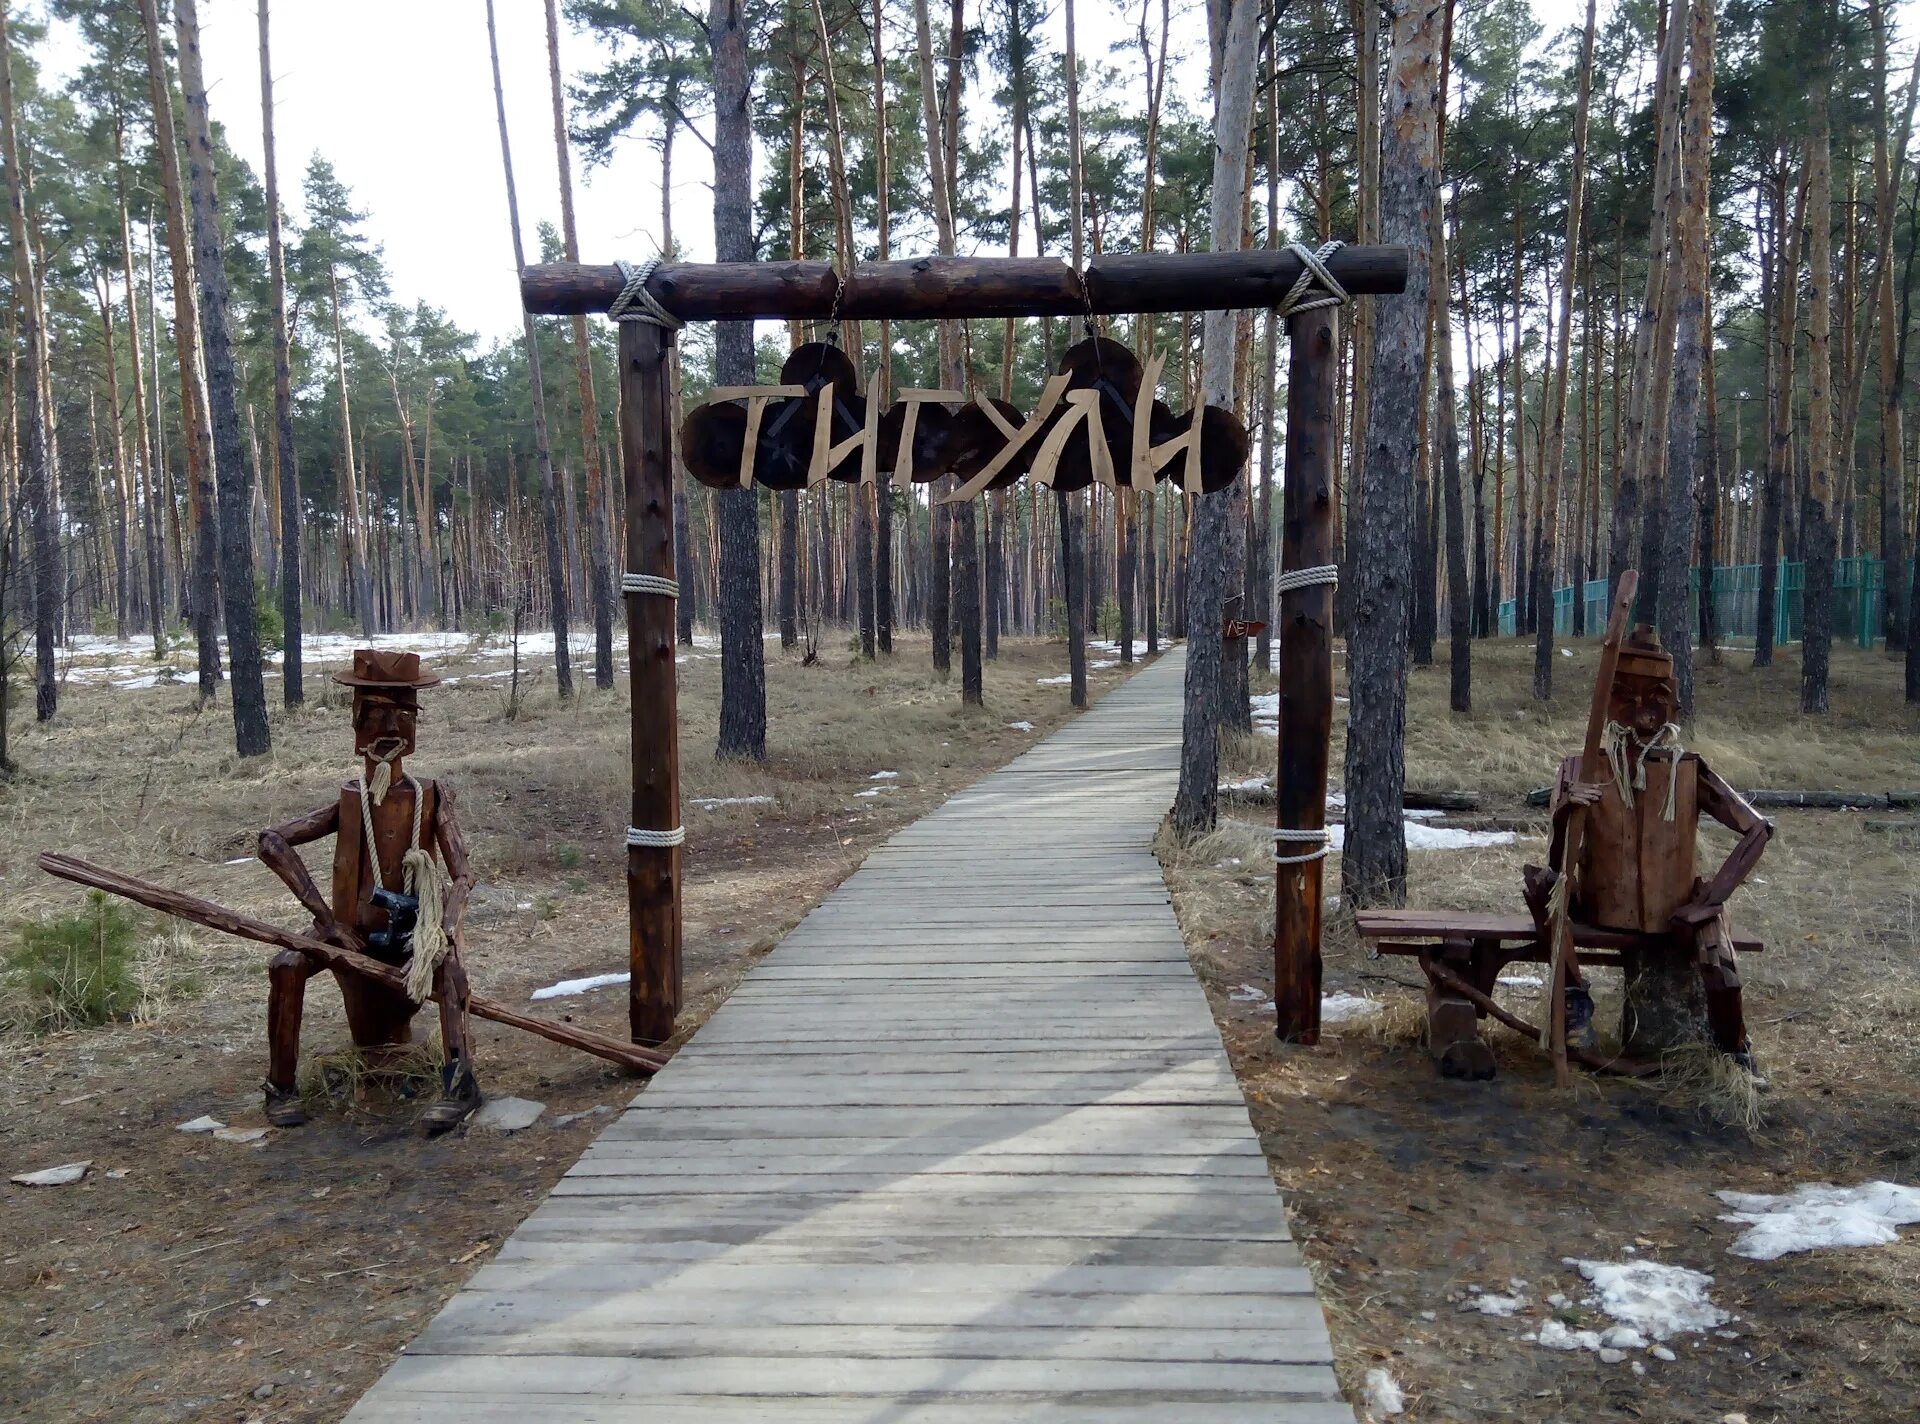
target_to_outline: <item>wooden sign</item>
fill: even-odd
[[[1164,354],[1155,354],[1144,369],[1126,346],[1094,336],[1069,349],[1028,416],[1003,399],[984,398],[968,402],[964,391],[908,388],[884,411],[861,393],[870,387],[847,356],[831,343],[806,343],[790,354],[775,385],[716,387],[682,422],[682,454],[694,479],[713,488],[764,487],[784,490],[814,487],[829,479],[865,483],[928,483],[952,473],[961,481],[941,502],[968,500],[1026,477],[1039,486],[1070,492],[1096,483],[1143,492],[1176,471],[1183,494],[1211,493],[1230,486],[1245,466],[1249,444],[1246,430],[1230,412],[1206,405],[1178,415],[1152,395],[1166,364]]]

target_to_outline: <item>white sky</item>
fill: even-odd
[[[366,229],[384,248],[395,300],[440,306],[461,326],[492,338],[516,331],[519,317],[481,0],[279,0],[272,13],[277,133],[283,202],[298,218],[301,175],[312,152],[324,151],[368,218]],[[530,254],[538,221],[559,219],[542,0],[495,0],[521,217]],[[659,150],[651,143],[628,140],[608,167],[587,172],[575,155],[574,174],[582,255],[588,262],[647,256],[657,248],[659,203]],[[261,137],[255,0],[201,0],[202,41],[212,112],[233,145],[259,172]],[[710,161],[702,144],[687,138],[675,145],[675,234],[695,258],[711,255]],[[1196,113],[1207,113],[1205,12],[1186,0],[1175,7],[1172,82]],[[1115,40],[1131,44],[1139,9],[1105,0],[1076,0],[1079,47],[1088,60],[1103,59]],[[597,66],[604,54],[588,36],[565,32],[560,57],[568,75]],[[1548,32],[1583,19],[1585,0],[1534,0],[1534,10]],[[46,62],[56,73],[74,54],[74,42],[57,34]],[[1064,22],[1058,0],[1046,30],[1054,48],[1063,46]]]

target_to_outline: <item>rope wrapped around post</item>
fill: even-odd
[[[678,580],[643,573],[623,572],[621,585],[622,593],[642,593],[677,599],[679,592]]]
[[[1329,834],[1324,830],[1277,828],[1274,832],[1275,843],[1308,845],[1316,848],[1297,855],[1281,855],[1277,846],[1273,862],[1278,866],[1302,864],[1325,858],[1331,853]],[[1321,565],[1307,568],[1282,571],[1274,580],[1275,597],[1299,589],[1324,585],[1338,585],[1338,565]],[[1340,297],[1318,300],[1311,305],[1317,306],[1335,304],[1346,299],[1343,292]]]
[[[646,282],[662,260],[654,255],[635,265],[619,259],[615,264],[624,280],[623,289],[607,309],[608,318],[617,321],[644,321],[671,331],[682,329],[686,323],[657,300],[646,288]]]
[[[1336,239],[1323,244],[1317,251],[1295,242],[1289,244],[1289,251],[1303,263],[1301,274],[1275,308],[1276,314],[1283,318],[1306,311],[1344,305],[1350,300],[1350,294],[1332,274],[1325,261],[1346,244]]]

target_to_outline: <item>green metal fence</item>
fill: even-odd
[[[1860,557],[1835,560],[1833,635],[1852,638],[1861,648],[1870,648],[1881,638],[1885,591],[1885,570],[1882,560]],[[1751,643],[1756,637],[1761,569],[1759,563],[1714,568],[1712,590],[1717,640],[1722,644]],[[1571,585],[1554,590],[1554,625],[1557,636],[1572,636],[1576,595],[1585,603],[1584,618],[1586,634],[1597,635],[1604,627],[1611,597],[1607,579],[1588,580],[1577,590]],[[1776,644],[1794,643],[1801,639],[1803,619],[1804,563],[1783,561],[1778,564],[1773,636]],[[1498,607],[1499,634],[1514,637],[1517,623],[1515,600],[1507,600]],[[1699,569],[1689,571],[1689,601],[1697,605]]]

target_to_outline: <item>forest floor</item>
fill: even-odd
[[[1167,863],[1187,937],[1328,1310],[1343,1382],[1359,1400],[1368,1370],[1387,1368],[1405,1391],[1408,1420],[1907,1421],[1920,1417],[1920,1229],[1888,1245],[1793,1254],[1768,1263],[1728,1254],[1740,1228],[1721,1222],[1716,1190],[1781,1194],[1808,1183],[1920,1182],[1920,884],[1913,872],[1916,835],[1868,832],[1869,813],[1775,811],[1778,835],[1732,907],[1737,927],[1765,939],[1766,953],[1743,960],[1748,1020],[1767,1079],[1759,1127],[1726,1126],[1698,1091],[1579,1074],[1571,1094],[1555,1091],[1549,1066],[1527,1042],[1493,1027],[1500,1076],[1490,1084],[1440,1080],[1423,1046],[1424,1001],[1412,960],[1369,960],[1339,912],[1329,913],[1325,992],[1374,999],[1308,1049],[1278,1045],[1272,1033],[1270,803],[1225,805],[1223,830]],[[1430,824],[1518,830],[1512,844],[1412,852],[1408,904],[1519,913],[1521,863],[1544,860],[1544,814],[1523,801],[1579,743],[1596,645],[1568,643],[1546,711],[1531,699],[1531,642],[1476,645],[1471,718],[1449,716],[1444,640],[1435,667],[1413,670],[1408,721],[1409,786],[1477,790],[1484,815]],[[1736,786],[1882,791],[1920,786],[1919,723],[1901,699],[1900,665],[1850,647],[1835,647],[1831,716],[1799,715],[1797,647],[1760,672],[1741,650],[1699,670],[1699,727],[1687,741]],[[1671,1362],[1636,1349],[1618,1363],[1530,1342],[1545,1322],[1603,1331],[1613,1322],[1578,1303],[1591,1291],[1567,1259],[1670,1262],[1712,1275],[1711,1299],[1733,1317],[1722,1329],[1670,1338]],[[1236,746],[1223,783],[1274,772],[1271,735]],[[1520,1015],[1541,1022],[1543,989],[1521,984],[1501,990]],[[1618,1021],[1617,975],[1595,974],[1603,1033]],[[1733,838],[1713,827],[1702,836],[1703,871],[1717,865]],[[1328,892],[1338,893],[1338,859],[1329,862]]]
[[[338,1072],[308,1125],[247,1146],[174,1130],[205,1114],[239,1129],[260,1124],[267,951],[208,933],[151,927],[143,936],[141,1021],[49,1035],[0,1027],[0,1177],[91,1159],[77,1186],[0,1186],[0,1416],[17,1421],[335,1421],[545,1193],[637,1083],[598,1060],[476,1020],[478,1074],[487,1093],[540,1100],[547,1115],[512,1137],[475,1129],[423,1143],[412,1130],[422,1103],[367,1092]],[[719,663],[710,646],[682,652],[680,700],[687,855],[685,1035],[702,1023],[752,963],[887,835],[1069,719],[1064,644],[1008,639],[986,670],[986,710],[962,710],[957,685],[934,680],[925,639],[903,639],[893,660],[858,666],[842,638],[811,667],[768,643],[769,760],[749,767],[714,763]],[[33,867],[39,849],[69,850],[293,926],[298,907],[252,855],[257,830],[325,803],[352,769],[346,697],[309,661],[307,707],[275,716],[271,759],[237,762],[225,698],[208,711],[136,650],[91,643],[69,669],[60,716],[45,729],[15,719],[17,775],[0,786],[0,946],[13,946],[21,923],[81,903],[80,892]],[[560,704],[534,639],[521,649],[533,683],[511,719],[505,645],[443,635],[420,642],[449,683],[424,695],[418,771],[450,780],[483,883],[470,911],[468,963],[476,989],[511,1004],[557,981],[626,967],[624,855],[628,720],[624,670],[609,693],[591,690],[591,658],[575,660],[576,699]],[[324,975],[308,987],[303,1072],[309,1079],[347,1044],[337,993]],[[625,1038],[625,992],[609,988],[534,1008]],[[1121,677],[1113,649],[1094,649],[1094,697]]]

